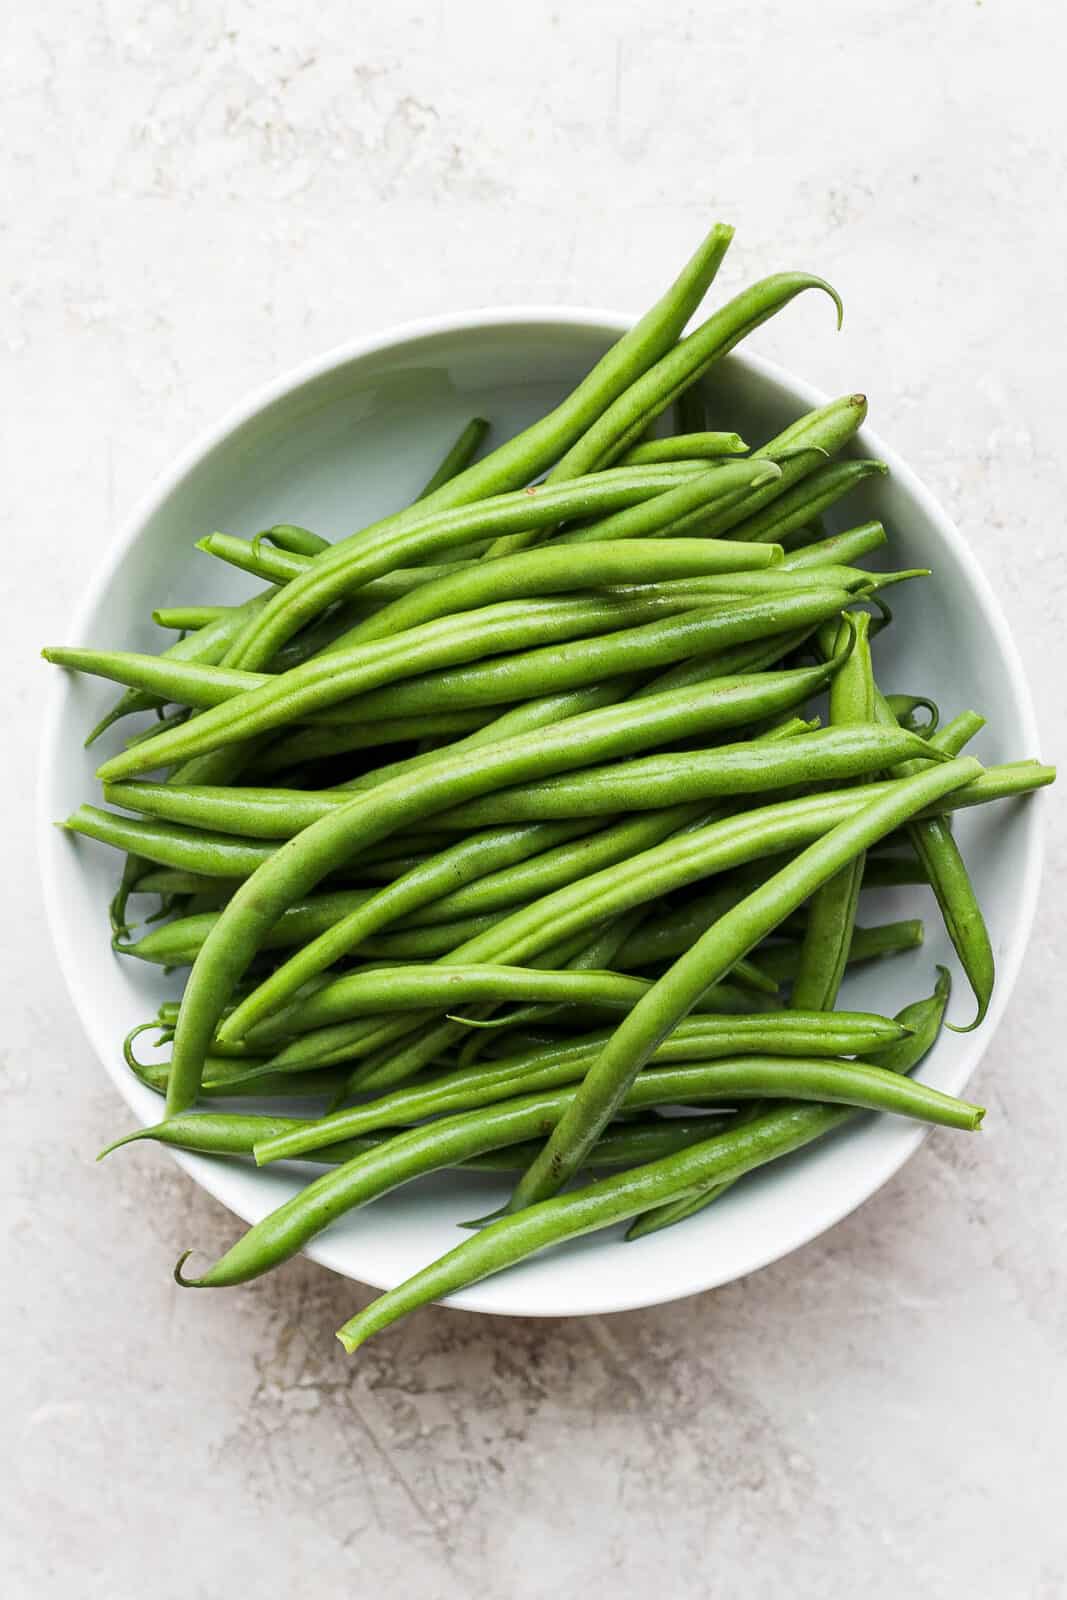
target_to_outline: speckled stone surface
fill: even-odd
[[[1063,23],[1057,0],[829,0],[820,7],[614,4],[254,5],[233,0],[18,0],[4,23],[3,420],[5,729],[4,835],[3,1240],[0,1571],[10,1599],[379,1594],[422,1600],[653,1592],[663,1596],[1057,1599],[1066,1593],[1067,1258],[1064,1105],[1064,824],[1052,800],[1046,886],[1028,967],[974,1086],[991,1111],[980,1141],[936,1135],[878,1196],[823,1239],[745,1282],[681,1304],[603,1319],[525,1323],[429,1309],[348,1362],[330,1334],[368,1293],[300,1260],[242,1292],[186,1296],[169,1279],[180,1246],[223,1247],[235,1222],[148,1147],[99,1170],[91,1158],[125,1116],[66,1004],[39,909],[30,829],[32,764],[45,675],[34,646],[59,637],[117,519],[177,450],[249,388],[342,338],[411,316],[476,303],[551,301],[642,307],[715,215],[739,225],[725,284],[782,266],[810,266],[838,284],[850,309],[844,335],[828,334],[824,306],[799,302],[755,343],[830,391],[866,388],[874,420],[953,512],[999,592],[1034,682],[1047,757],[1064,751],[1063,294],[1067,112],[1053,45]]]

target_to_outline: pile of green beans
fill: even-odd
[[[910,1076],[937,1041],[949,1000],[949,975],[895,1017],[838,1007],[844,974],[922,945],[919,917],[878,924],[863,915],[868,890],[909,885],[940,914],[983,1021],[994,989],[994,950],[951,823],[956,809],[1031,793],[1055,774],[1031,758],[986,769],[966,751],[983,719],[967,709],[942,725],[933,684],[884,693],[871,646],[893,617],[883,591],[932,575],[862,566],[889,538],[881,523],[849,517],[848,495],[887,469],[856,449],[867,400],[846,394],[750,447],[713,405],[703,377],[740,340],[810,287],[840,300],[821,278],[782,272],[741,291],[686,334],[731,242],[732,229],[716,225],[658,303],[550,414],[484,454],[490,422],[472,419],[395,513],[334,543],[288,522],[247,537],[205,529],[195,548],[262,585],[239,605],[187,605],[163,595],[153,618],[172,638],[155,654],[84,646],[46,649],[49,661],[122,686],[86,741],[117,740],[127,717],[153,715],[99,765],[104,805],[82,804],[63,826],[126,857],[110,912],[115,954],[181,975],[181,989],[120,1046],[136,1079],[165,1099],[163,1119],[108,1146],[147,1140],[228,1160],[314,1162],[323,1169],[195,1278],[176,1268],[179,1283],[205,1287],[244,1283],[285,1260],[342,1215],[425,1173],[452,1167],[516,1174],[509,1200],[441,1259],[372,1304],[338,1334],[347,1350],[409,1311],[580,1233],[628,1221],[627,1241],[645,1239],[718,1201],[746,1174],[868,1112],[973,1132],[984,1112]],[[155,1030],[155,1053],[141,1060],[134,1042]],[[128,906],[146,907],[136,938]]]

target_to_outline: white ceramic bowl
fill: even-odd
[[[150,613],[156,604],[236,597],[249,592],[248,581],[193,552],[193,540],[214,527],[246,536],[275,521],[292,520],[336,539],[411,498],[464,421],[477,412],[492,418],[498,441],[544,412],[581,377],[629,322],[610,313],[534,308],[470,313],[415,323],[336,349],[277,382],[228,415],[155,485],[112,545],[64,642],[158,650]],[[590,1236],[467,1290],[451,1303],[484,1312],[533,1315],[600,1313],[662,1302],[734,1280],[806,1243],[873,1194],[919,1145],[924,1130],[902,1119],[866,1117],[836,1137],[750,1178],[715,1207],[674,1229],[624,1247],[617,1231]],[[975,751],[989,761],[1035,755],[1039,749],[1031,701],[1003,615],[961,536],[905,464],[865,429],[855,452],[888,460],[891,476],[847,499],[847,526],[876,513],[891,531],[887,561],[896,567],[931,566],[936,576],[893,592],[898,621],[876,646],[880,680],[888,690],[933,691],[947,717],[973,705],[989,717]],[[90,1040],[137,1122],[158,1121],[162,1103],[130,1075],[122,1061],[120,1040],[176,986],[155,969],[111,955],[105,918],[119,862],[110,849],[62,834],[50,824],[98,793],[93,768],[128,728],[86,753],[83,735],[114,697],[112,686],[50,669],[39,795],[41,855],[47,909],[62,972]],[[948,1092],[962,1091],[1002,1014],[1015,982],[1032,919],[1041,865],[1040,801],[964,812],[957,826],[991,929],[1000,976],[988,1019],[977,1035],[945,1034],[922,1070],[922,1078]],[[333,1226],[307,1253],[336,1272],[382,1287],[392,1286],[457,1242],[456,1222],[488,1211],[506,1194],[506,1179],[448,1172],[408,1186]],[[825,397],[762,359],[736,353],[708,378],[712,426],[736,428],[759,442]],[[926,914],[926,948],[849,977],[842,1003],[892,1012],[930,989],[937,961],[958,970],[925,890],[887,892],[864,916]],[[309,1169],[249,1165],[177,1154],[187,1173],[248,1223],[259,1219],[297,1189]],[[958,981],[949,1014],[964,1022],[971,1015],[967,985]],[[116,1135],[127,1122],[116,1107]]]

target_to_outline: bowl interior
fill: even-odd
[[[333,353],[227,419],[154,490],[114,545],[73,628],[70,642],[155,650],[161,642],[149,614],[161,603],[239,598],[251,592],[250,581],[193,551],[194,539],[216,527],[245,537],[276,521],[296,521],[334,539],[411,500],[465,421],[477,413],[493,419],[495,441],[506,437],[559,400],[627,324],[622,318],[556,311],[462,316]],[[596,1234],[465,1291],[453,1303],[488,1312],[541,1315],[590,1313],[656,1303],[730,1281],[804,1243],[871,1195],[918,1145],[923,1130],[900,1119],[864,1117],[836,1137],[747,1180],[715,1207],[677,1228],[623,1247],[618,1232]],[[891,533],[885,565],[933,567],[934,578],[893,591],[897,623],[874,645],[880,680],[887,690],[932,692],[947,718],[972,705],[989,717],[975,752],[992,762],[1036,753],[1036,729],[1014,648],[988,587],[955,530],[907,468],[866,432],[853,451],[889,459],[891,476],[850,496],[831,528],[878,515]],[[52,673],[40,788],[42,860],[47,904],[61,966],[90,1039],[137,1121],[158,1121],[162,1103],[128,1073],[119,1048],[124,1034],[178,988],[155,969],[111,956],[105,910],[119,867],[113,851],[60,833],[49,825],[98,793],[92,770],[130,729],[124,724],[87,753],[81,740],[113,698],[113,689],[95,680]],[[1007,1001],[1028,934],[1040,865],[1039,805],[1004,805],[962,814],[956,826],[988,918],[1000,977],[989,1020],[976,1036],[946,1033],[922,1070],[923,1079],[953,1093],[962,1090]],[[308,1252],[336,1271],[380,1287],[391,1286],[459,1241],[456,1222],[489,1211],[507,1192],[506,1178],[450,1173],[422,1180],[341,1221]],[[958,970],[928,891],[918,888],[865,895],[863,922],[915,914],[927,918],[925,948],[849,976],[840,1003],[890,1013],[931,988],[937,962]],[[712,427],[737,428],[755,445],[823,397],[762,360],[734,354],[707,381]],[[246,1221],[257,1220],[297,1189],[310,1169],[279,1166],[266,1169],[186,1155],[177,1157],[191,1175]],[[958,980],[949,1013],[958,1022],[972,1015],[966,984]]]

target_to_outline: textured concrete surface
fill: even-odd
[[[954,512],[999,591],[1035,683],[1047,755],[1064,750],[1063,205],[1067,118],[1054,46],[1063,24],[1058,0],[828,0],[822,6],[585,4],[254,5],[236,0],[16,0],[5,21],[4,424],[5,873],[2,1350],[7,1392],[0,1423],[0,1572],[10,1597],[214,1597],[225,1592],[537,1597],[585,1590],[677,1596],[1059,1597],[1067,1591],[1063,1503],[1067,1419],[1062,805],[1051,804],[1047,883],[1028,967],[976,1086],[992,1110],[988,1138],[935,1138],[881,1194],[824,1239],[743,1284],[683,1304],[601,1320],[546,1323],[486,1320],[431,1308],[348,1364],[329,1334],[365,1294],[300,1261],[253,1288],[217,1297],[180,1295],[168,1275],[180,1244],[226,1242],[234,1223],[151,1149],[99,1170],[91,1158],[123,1116],[61,993],[37,900],[28,811],[43,674],[34,644],[60,635],[117,517],[190,436],[250,387],[349,334],[456,305],[530,300],[641,306],[716,214],[739,225],[728,284],[779,266],[809,265],[837,282],[850,306],[845,335],[828,337],[823,307],[798,303],[758,343],[832,392],[863,385],[875,420]]]

